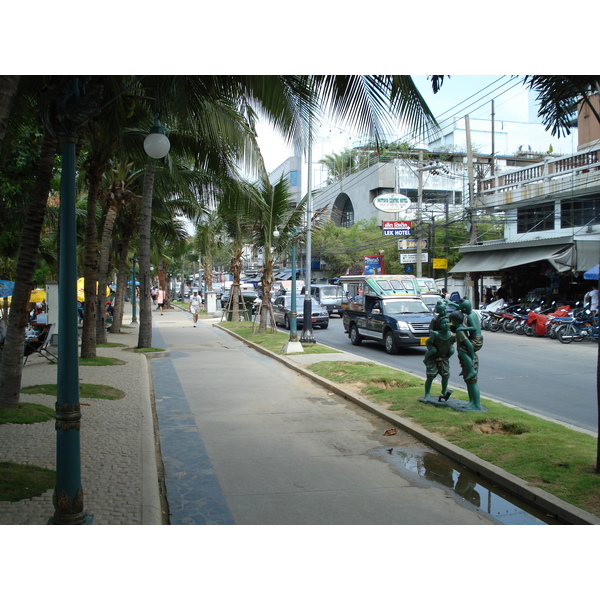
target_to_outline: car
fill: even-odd
[[[286,329],[290,329],[292,307],[291,296],[286,294],[275,299],[272,304],[274,317],[276,325],[282,324]],[[312,297],[311,300],[312,307],[311,314],[311,321],[312,325],[325,329],[329,326],[329,314],[326,308],[319,304],[316,298]],[[298,296],[296,299],[296,323],[299,328],[303,326],[304,322],[304,296]]]
[[[328,311],[330,316],[335,313],[342,317],[343,311],[342,307],[343,295],[343,289],[340,285],[324,284],[311,284],[311,295],[315,297],[321,305],[325,307]],[[304,287],[301,292],[302,294],[306,293]]]
[[[422,293],[421,298],[422,300],[433,313],[438,302],[442,301],[442,296],[439,294]]]

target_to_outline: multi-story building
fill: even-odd
[[[598,264],[600,249],[600,124],[586,104],[581,104],[578,116],[578,151],[568,156],[552,157],[525,167],[504,166],[491,177],[480,179],[471,209],[478,212],[487,211],[504,216],[505,223],[503,239],[490,242],[476,242],[461,247],[464,257],[451,269],[451,273],[464,273],[468,283],[480,281],[483,274],[494,274],[503,278],[512,298],[542,296],[573,302],[580,299],[590,286],[583,279],[583,273]],[[600,106],[599,94],[591,97],[597,111]]]

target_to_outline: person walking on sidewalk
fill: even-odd
[[[158,289],[157,296],[157,303],[160,310],[161,316],[163,316],[163,312],[164,304],[166,300],[166,293],[162,286]]]
[[[202,304],[202,301],[197,291],[194,291],[192,296],[190,300],[189,307],[190,312],[193,316],[193,325],[195,328],[201,308]]]

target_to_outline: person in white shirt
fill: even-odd
[[[592,289],[584,295],[584,304],[590,304],[590,310],[594,317],[598,311],[599,298],[598,293],[598,284],[592,284]]]
[[[202,303],[201,299],[197,291],[194,291],[189,304],[189,310],[193,317],[193,326],[196,327],[197,320],[201,309]]]

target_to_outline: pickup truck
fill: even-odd
[[[361,276],[344,276],[339,279],[345,289],[343,325],[353,345],[360,345],[363,340],[371,340],[383,344],[387,353],[398,354],[400,348],[406,346],[425,346],[429,333],[429,327],[434,315],[421,299],[419,287],[413,275],[363,275]]]

